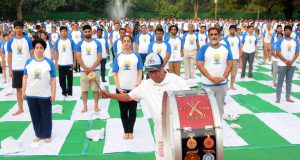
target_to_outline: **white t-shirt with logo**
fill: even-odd
[[[153,40],[153,38],[149,33],[143,34],[139,33],[136,38],[136,44],[139,44],[139,47],[137,52],[141,54],[148,54],[148,48],[150,44]]]
[[[56,42],[54,49],[59,53],[58,60],[58,65],[61,66],[70,66],[74,63],[73,56],[73,50],[75,50],[75,44],[73,40],[71,39],[62,40],[64,39],[58,39]]]
[[[183,47],[183,43],[181,38],[179,37],[174,38],[174,39],[170,37],[165,41],[168,42],[170,44],[171,48],[171,54],[169,62],[180,62],[182,59],[181,54],[181,50]]]
[[[241,45],[240,40],[238,36],[230,37],[232,36],[226,36],[223,40],[225,41],[226,45],[228,45],[230,48],[232,53],[233,59],[234,60],[238,60],[239,58],[239,49]]]
[[[69,33],[70,37],[69,38],[73,40],[75,44],[76,44],[83,39],[83,35],[82,31],[78,30],[76,31],[72,31]]]
[[[276,49],[277,51],[281,51],[281,54],[286,60],[291,61],[293,58],[296,52],[299,52],[299,45],[297,41],[297,40],[294,39],[286,40],[284,37],[276,42]],[[278,66],[286,66],[286,65],[279,57],[278,60]],[[293,63],[293,65],[294,67],[296,63]]]
[[[242,51],[246,53],[252,53],[256,51],[256,46],[258,42],[257,41],[257,36],[253,35],[255,34],[250,35],[247,33],[246,32],[243,36],[242,42],[243,46]]]
[[[109,48],[109,44],[107,38],[99,38],[101,39],[97,38],[95,39],[97,40],[101,43],[102,49],[102,59],[106,59],[107,57],[107,50],[105,49]]]

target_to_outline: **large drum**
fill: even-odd
[[[166,160],[223,160],[223,148],[221,119],[215,98],[209,89],[204,89],[200,90],[172,91],[166,91],[163,96],[162,119],[162,126],[164,145],[164,154]]]

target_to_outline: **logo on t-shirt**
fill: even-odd
[[[160,54],[161,54],[162,49],[161,48],[157,48],[157,53]]]
[[[178,50],[179,46],[178,48],[178,44],[174,44],[174,50]]]
[[[62,51],[65,52],[66,52],[66,44],[63,44],[62,47]]]
[[[291,52],[292,48],[292,45],[290,44],[288,44],[287,47],[288,52]]]
[[[124,70],[131,70],[131,61],[129,60],[125,60],[124,63]]]
[[[86,48],[86,52],[87,54],[85,55],[91,55],[91,48],[89,47]]]
[[[214,58],[214,64],[220,64],[220,60],[221,56],[219,54],[215,54],[213,58]]]
[[[147,40],[147,38],[145,36],[143,39],[143,42],[146,42]]]
[[[230,46],[234,46],[234,41],[231,41]]]
[[[249,38],[249,44],[252,44],[253,41],[252,38]]]
[[[194,45],[194,40],[196,40],[192,37],[189,38],[189,43],[190,45]]]
[[[41,79],[41,69],[35,69],[34,72],[34,79]]]
[[[17,54],[20,54],[18,55],[22,54],[22,45],[18,45],[17,48]]]

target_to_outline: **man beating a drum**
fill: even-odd
[[[162,160],[164,156],[162,134],[162,103],[163,95],[164,91],[169,90],[189,90],[189,88],[184,80],[178,76],[172,73],[168,73],[162,68],[163,61],[162,57],[158,54],[154,53],[150,53],[146,58],[144,66],[146,71],[151,79],[144,80],[140,85],[133,89],[130,93],[126,94],[112,94],[100,89],[101,96],[104,98],[111,98],[116,99],[120,101],[144,100],[145,102],[153,119],[155,127],[154,130],[155,137],[157,150],[156,151],[156,159]]]

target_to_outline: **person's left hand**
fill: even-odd
[[[52,94],[50,100],[52,103],[55,101],[55,94]]]
[[[100,93],[103,99],[105,99],[109,98],[109,93],[104,90],[103,91],[100,87]]]

